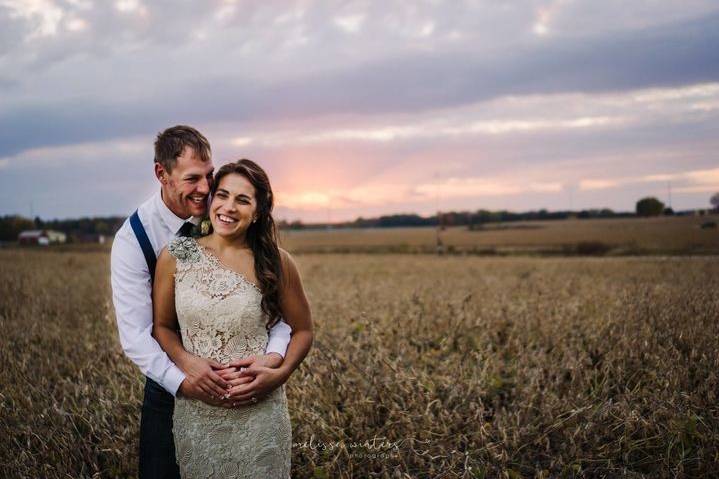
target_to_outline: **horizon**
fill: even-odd
[[[127,216],[158,188],[152,172],[153,142],[157,132],[178,123],[194,125],[210,139],[216,169],[229,160],[249,157],[267,169],[277,200],[275,217],[279,220],[329,224],[410,211],[423,217],[441,211],[633,210],[636,200],[652,195],[675,210],[710,209],[709,199],[719,188],[719,4],[706,0],[644,3],[519,0],[498,4],[494,2],[375,6],[362,3],[293,2],[281,5],[228,1],[168,8],[137,0],[108,3],[9,0],[0,5],[0,100],[5,106],[0,116],[0,215],[54,218]],[[168,24],[185,26],[179,30],[162,28]]]
[[[589,208],[575,210],[560,209],[554,210],[543,209],[531,210],[511,210],[507,209],[493,210],[483,210],[492,213],[504,213],[521,215],[538,213],[544,211],[548,214],[578,214],[584,212],[597,212],[608,209],[615,216],[634,215],[638,218],[664,217],[668,215],[646,216],[637,215],[635,210],[615,210],[607,208]],[[289,220],[272,215],[277,223],[282,222],[288,224],[298,221],[305,226],[323,225],[336,225],[352,223],[362,220],[367,221],[376,220],[382,217],[409,216],[417,216],[423,219],[430,219],[438,216],[437,212],[425,215],[414,212],[400,211],[369,217],[359,216],[349,220],[329,223],[320,221],[314,222],[306,222],[299,220]],[[17,213],[0,214],[0,217],[15,216],[30,220],[40,219],[43,223],[52,222],[74,221],[86,219],[93,220],[111,218],[127,218],[128,215],[119,215],[83,216],[44,218],[37,215],[33,216],[24,215]],[[708,215],[718,214],[712,206],[702,208],[672,209],[672,215],[683,215],[691,213],[704,212]],[[438,212],[440,216],[466,213],[475,214],[483,209],[466,209],[442,211]],[[530,221],[554,221],[560,219],[578,219],[576,218],[538,218]],[[590,219],[605,219],[598,217],[578,218],[583,220]],[[425,227],[422,225],[406,227]]]

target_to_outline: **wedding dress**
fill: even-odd
[[[173,420],[173,428],[177,460],[183,479],[232,478],[288,478],[290,474],[291,446],[291,427],[284,384],[256,404],[230,409],[210,406],[200,401],[180,397],[176,399]],[[224,266],[216,256],[192,238],[178,238],[170,242],[168,250],[176,258],[175,295],[176,312],[184,347],[190,353],[224,363],[247,356],[264,354],[268,338],[266,318],[260,307],[261,291],[242,275]]]

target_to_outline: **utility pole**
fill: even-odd
[[[440,198],[439,200],[440,192],[440,177],[439,172],[435,172],[436,184],[436,207],[437,215],[436,238],[436,251],[438,255],[442,254],[444,249],[441,237],[442,218],[440,208]]]

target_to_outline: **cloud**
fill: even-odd
[[[65,14],[65,12],[51,0],[5,0],[4,7],[10,10],[10,18],[18,18],[33,25],[27,37],[30,40],[40,37],[52,36],[56,34]]]
[[[625,180],[613,179],[587,179],[585,180],[580,180],[579,185],[579,190],[594,190],[601,189],[614,188],[619,186],[625,182]]]
[[[243,128],[243,136],[232,138],[231,143],[235,146],[262,145],[270,147],[310,145],[316,144],[399,143],[409,144],[421,141],[470,141],[474,138],[505,137],[516,143],[521,138],[560,136],[566,140],[575,134],[615,134],[620,135],[643,128],[657,129],[662,125],[675,129],[677,123],[704,121],[711,124],[714,120],[713,110],[705,109],[698,113],[695,107],[697,102],[719,102],[719,83],[713,83],[674,88],[635,90],[597,95],[579,94],[563,94],[502,97],[495,100],[416,114],[386,115],[381,118],[357,116],[331,117],[325,120],[273,122],[270,131],[263,124]]]
[[[593,179],[584,179],[579,182],[579,186],[580,190],[596,190],[614,188],[635,184],[646,183],[675,183],[675,191],[680,192],[707,192],[719,190],[719,168],[687,171],[673,173],[656,173],[634,177],[605,178]]]
[[[542,36],[549,34],[551,29],[551,23],[553,19],[564,5],[568,3],[567,0],[555,0],[539,8],[536,13],[536,19],[532,29],[535,34]]]
[[[362,61],[343,61],[345,51],[333,50],[325,61],[304,69],[287,69],[295,63],[287,57],[295,47],[275,46],[286,65],[263,63],[256,53],[241,53],[243,46],[229,53],[198,57],[209,50],[190,47],[191,34],[152,38],[154,43],[133,52],[132,45],[142,45],[142,35],[148,35],[152,24],[134,26],[125,47],[131,51],[112,53],[115,47],[100,42],[97,48],[110,49],[110,58],[89,56],[82,65],[68,59],[52,70],[42,71],[36,84],[45,85],[46,91],[36,88],[24,95],[9,97],[7,106],[0,115],[0,157],[38,146],[100,140],[135,135],[185,118],[193,123],[232,122],[241,123],[310,118],[349,113],[370,116],[393,114],[414,114],[491,100],[508,95],[554,94],[564,92],[600,93],[658,86],[670,87],[719,80],[719,15],[709,15],[700,19],[599,36],[570,39],[555,35],[543,42],[529,41],[485,51],[466,44],[425,49],[412,48],[408,36],[401,51],[391,47],[387,53],[361,53]],[[90,79],[94,85],[82,98],[51,94],[75,83],[79,88]],[[186,70],[195,58],[207,73],[198,80]],[[285,44],[285,40],[264,35],[253,41],[268,45]],[[302,49],[317,48],[316,42],[329,32],[318,30]],[[305,14],[292,35],[306,35],[309,12]],[[255,67],[281,74],[269,76],[244,74]],[[195,25],[211,24],[211,12],[201,12]],[[222,36],[219,32],[207,40],[210,53]],[[112,80],[97,88],[96,75],[111,75]],[[128,67],[110,70],[106,63],[113,58]],[[190,15],[197,12],[180,9],[165,20],[171,23],[178,14]],[[262,16],[270,12],[249,7],[248,13]],[[156,23],[161,12],[152,10],[147,17]],[[100,16],[92,30],[94,36],[103,24]],[[174,42],[175,54],[166,51],[166,42]],[[142,86],[136,85],[137,72],[144,72]],[[239,44],[256,51],[247,40]],[[232,65],[248,65],[239,72]],[[88,78],[77,78],[81,70]],[[23,71],[21,67],[3,71]],[[168,87],[167,78],[176,79]]]
[[[554,193],[562,191],[565,187],[559,182],[538,182],[527,179],[514,179],[510,180],[501,177],[487,177],[451,178],[435,184],[431,183],[420,184],[413,188],[415,192],[426,197],[457,198],[468,198],[488,196],[499,196],[516,195],[529,192],[538,193]]]
[[[352,34],[359,32],[365,19],[365,16],[361,14],[352,15],[336,17],[333,20],[334,24],[338,26],[342,30],[347,33]]]
[[[694,205],[713,181],[719,117],[719,8],[714,1],[648,2],[509,1],[397,3],[380,7],[370,3],[224,1],[210,2],[48,0],[0,0],[0,192],[4,209],[17,211],[40,186],[59,215],[91,208],[82,195],[116,183],[116,197],[93,196],[95,212],[124,212],[155,185],[149,171],[153,137],[159,130],[176,123],[194,124],[210,138],[217,163],[244,156],[259,160],[270,171],[285,211],[331,211],[336,216],[395,210],[434,211],[433,187],[438,176],[447,191],[444,206],[564,206],[569,190],[575,193],[574,202],[619,207],[633,203],[636,192],[657,189],[670,180],[679,200]]]
[[[152,158],[152,144],[149,137],[129,138],[104,142],[92,142],[58,146],[33,148],[11,156],[0,158],[7,166],[11,165],[16,168],[24,169],[41,168],[54,165],[69,167],[76,167],[80,164],[91,162],[97,163],[102,162],[109,157],[134,157],[143,156]]]
[[[405,184],[368,182],[346,189],[331,188],[320,191],[281,192],[277,194],[277,206],[281,208],[327,210],[341,210],[346,208],[388,206],[400,204],[406,200],[410,191],[410,186]]]

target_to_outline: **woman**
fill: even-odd
[[[206,389],[217,401],[218,407],[181,397],[176,401],[173,419],[173,428],[177,460],[183,478],[238,477],[290,477],[291,429],[283,383],[304,358],[312,344],[312,327],[310,311],[297,268],[291,256],[277,246],[275,225],[272,217],[273,195],[267,174],[254,162],[244,159],[220,168],[215,177],[209,211],[213,232],[199,239],[181,238],[172,241],[159,255],[153,289],[154,319],[153,335],[175,363],[180,362],[184,355],[195,355],[207,359],[227,383],[227,390]],[[275,369],[252,365],[248,370],[220,369],[239,364],[234,359],[263,354],[268,338],[267,330],[281,317],[292,327],[293,332],[284,361]]]

